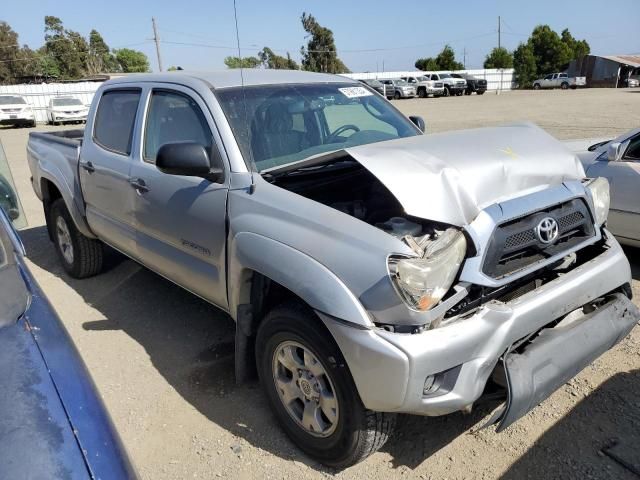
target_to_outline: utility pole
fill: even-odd
[[[157,30],[156,22],[154,17],[152,17],[152,22],[154,37],[153,39],[155,43],[156,48],[159,71],[160,72],[164,71],[163,70],[160,50],[160,40],[158,35]]]
[[[501,18],[502,17],[498,16],[498,48],[501,48]]]
[[[466,47],[464,47],[463,50],[463,66],[466,71]]]

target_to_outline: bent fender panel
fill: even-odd
[[[365,309],[353,294],[335,274],[311,257],[287,245],[254,233],[240,232],[230,241],[229,258],[229,303],[231,315],[236,319],[238,306],[241,302],[241,295],[243,272],[253,270],[278,283],[291,291],[305,301],[311,308],[351,323],[365,327],[373,325]]]

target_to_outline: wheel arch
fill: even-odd
[[[57,199],[62,198],[67,208],[76,227],[81,233],[89,238],[96,238],[89,227],[83,212],[78,207],[73,199],[73,195],[70,188],[61,188],[53,178],[44,171],[40,178],[40,190],[42,197],[44,211],[50,238],[51,238],[50,213],[51,206]]]
[[[235,236],[230,246],[228,266],[228,286],[229,310],[236,323],[236,349],[235,368],[237,381],[241,382],[251,375],[255,334],[260,323],[269,309],[287,300],[299,301],[316,311],[350,324],[357,328],[370,328],[371,322],[364,308],[348,288],[328,269],[314,259],[282,243],[254,233],[240,233]],[[317,316],[317,321],[324,325],[323,321]]]

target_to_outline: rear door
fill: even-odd
[[[85,141],[82,146],[79,167],[80,182],[85,203],[87,220],[93,232],[106,242],[127,254],[135,257],[134,194],[129,182],[130,170],[135,144],[134,130],[140,105],[141,88],[117,88],[104,90],[99,99],[94,115],[90,118],[86,128],[92,133],[92,141]]]
[[[137,255],[145,265],[194,293],[223,308],[227,308],[225,258],[226,236],[226,206],[228,191],[228,168],[223,183],[216,183],[197,177],[169,175],[158,170],[155,165],[156,154],[161,146],[167,143],[193,141],[204,145],[212,157],[217,156],[226,167],[227,163],[222,157],[222,143],[211,115],[205,103],[197,93],[188,88],[172,85],[154,84],[145,95],[145,111],[140,150],[131,169],[131,182],[144,188],[132,188],[133,192],[137,231]]]

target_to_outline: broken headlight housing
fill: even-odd
[[[586,186],[589,191],[590,192],[594,208],[595,223],[599,226],[602,226],[606,221],[608,216],[610,205],[610,192],[609,183],[607,179],[603,177],[598,177],[588,183]]]
[[[418,311],[426,311],[437,305],[444,296],[450,289],[459,271],[465,256],[467,246],[465,236],[459,231],[450,227],[434,239],[427,236],[416,239],[408,237],[404,240],[421,256],[417,257],[389,257],[389,270],[395,286],[402,298],[409,307]]]

